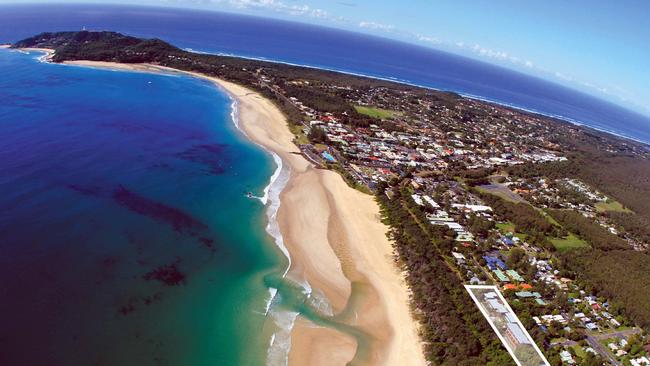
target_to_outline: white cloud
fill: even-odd
[[[226,4],[235,9],[244,10],[265,10],[275,11],[274,12],[291,16],[309,16],[309,17],[326,19],[330,18],[333,20],[340,20],[342,17],[330,17],[327,11],[317,8],[313,8],[305,4],[289,4],[279,0],[215,0],[212,2],[217,3]]]
[[[506,52],[492,49],[484,47],[478,44],[474,44],[471,48],[471,51],[475,53],[480,56],[498,60],[503,61],[509,61],[515,63],[519,63],[519,58],[510,55]]]
[[[572,81],[574,80],[573,77],[565,75],[565,74],[559,72],[555,72],[554,75],[558,78],[567,81]]]
[[[285,16],[296,17],[308,17],[346,25],[360,28],[374,32],[390,33],[392,37],[414,41],[430,46],[434,45],[449,50],[455,49],[461,53],[472,53],[476,56],[494,61],[513,65],[520,68],[528,69],[531,73],[553,77],[566,84],[571,84],[584,90],[591,90],[592,92],[616,97],[622,101],[632,103],[637,98],[634,94],[615,86],[608,87],[596,85],[592,83],[579,80],[562,72],[550,70],[534,63],[533,61],[516,56],[502,50],[497,50],[474,43],[468,43],[464,41],[446,41],[434,36],[417,33],[398,28],[393,25],[367,20],[355,23],[344,17],[331,14],[324,10],[300,3],[296,0],[162,0],[168,2],[191,2],[198,5],[219,4],[229,6],[234,9],[255,11],[267,13],[271,11]],[[643,106],[649,110],[650,108],[636,100],[634,104]]]
[[[376,30],[387,32],[392,32],[396,30],[395,26],[369,21],[362,21],[357,25],[361,28],[371,29]]]
[[[432,44],[441,44],[442,42],[437,38],[428,36],[420,35],[416,35],[416,37],[419,41]]]

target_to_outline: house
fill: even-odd
[[[510,246],[514,246],[514,242],[513,239],[503,236],[501,240],[505,245]]]
[[[630,364],[633,366],[643,366],[650,365],[650,358],[649,360],[646,356],[642,356],[644,357],[641,357],[633,359],[630,360]]]
[[[507,268],[506,264],[499,258],[495,256],[483,256],[483,258],[486,262],[489,269],[493,270],[497,269],[497,267],[501,269],[506,270]]]
[[[575,364],[575,362],[571,354],[571,353],[566,350],[564,350],[560,352],[560,357],[563,363],[570,364]]]
[[[471,285],[482,284],[484,284],[484,281],[481,281],[478,277],[474,276],[469,281]]]
[[[500,270],[498,269],[494,269],[493,272],[500,282],[508,282],[510,281],[508,277]]]
[[[509,342],[515,346],[523,344],[531,344],[524,332],[518,324],[512,322],[508,322],[506,326],[506,330],[504,334],[506,338]]]
[[[463,254],[456,252],[452,252],[451,254],[455,259],[458,264],[464,264],[466,263],[466,259]]]
[[[506,271],[506,273],[515,281],[519,282],[523,282],[524,280],[524,278],[520,276],[517,272],[517,271],[511,269]]]
[[[538,292],[521,291],[515,293],[516,296],[522,298],[541,298],[541,294]]]
[[[416,194],[414,194],[411,196],[414,201],[417,205],[422,206],[424,205],[424,203],[420,195]]]

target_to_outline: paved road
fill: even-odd
[[[599,342],[594,336],[588,335],[586,340],[593,349],[599,354],[608,360],[614,365],[619,366],[623,365],[610,353],[608,349]]]
[[[605,333],[598,333],[588,334],[586,340],[594,350],[595,350],[602,356],[610,361],[613,365],[622,366],[622,363],[619,362],[610,351],[609,348],[601,344],[600,341],[605,339],[612,338],[626,338],[630,336],[641,332],[641,329],[637,328],[634,328],[621,331],[616,331]]]
[[[641,333],[641,329],[637,328],[630,328],[632,329],[628,329],[620,331],[615,331],[607,333],[597,334],[592,334],[591,336],[596,339],[600,340],[617,337],[618,338],[626,338],[635,334]]]
[[[577,345],[578,343],[574,341],[568,340],[564,340],[566,341],[558,342],[553,342],[549,345],[552,347],[559,346],[563,347],[567,346],[569,347]]]

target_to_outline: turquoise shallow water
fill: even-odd
[[[259,200],[246,197],[248,190],[260,196],[275,168],[272,157],[245,139],[235,128],[230,117],[232,101],[207,82],[187,77],[121,72],[39,63],[35,56],[0,49],[0,189],[0,300],[0,365],[263,365],[272,328],[264,315],[268,295],[268,279],[280,276],[288,263],[265,232],[265,208]]]

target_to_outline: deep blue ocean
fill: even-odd
[[[173,9],[88,5],[0,6],[0,42],[12,42],[42,31],[77,30],[83,27],[93,30],[112,30],[143,37],[158,37],[182,48],[190,48],[197,51],[237,55],[319,67],[407,82],[438,89],[449,90],[553,116],[650,143],[650,118],[576,91],[513,71],[443,52],[380,38],[322,27],[230,14]]]
[[[283,328],[298,313],[318,324],[334,327],[358,339],[358,357],[363,357],[365,334],[320,314],[301,287],[282,278],[288,262],[266,231],[268,207],[246,193],[262,195],[278,165],[269,154],[247,140],[234,126],[230,98],[209,83],[185,76],[112,71],[39,62],[39,54],[0,49],[0,343],[0,365],[56,366],[61,365],[282,365],[287,344],[280,342]],[[457,56],[379,38],[306,25],[216,13],[120,6],[76,5],[4,6],[0,6],[0,42],[13,42],[44,31],[91,29],[117,31],[144,37],[159,37],[183,48],[302,64],[403,81],[467,94],[567,118],[644,141],[650,141],[649,119],[608,103],[544,81]],[[274,302],[269,304],[271,290],[278,290]]]
[[[247,197],[248,191],[261,195],[276,167],[271,156],[247,140],[236,128],[231,117],[232,101],[210,83],[189,77],[113,71],[42,63],[38,55],[0,49],[0,256],[0,365],[263,365],[273,324],[269,324],[265,315],[269,295],[268,278],[280,276],[288,264],[265,231],[265,209],[260,200]]]

